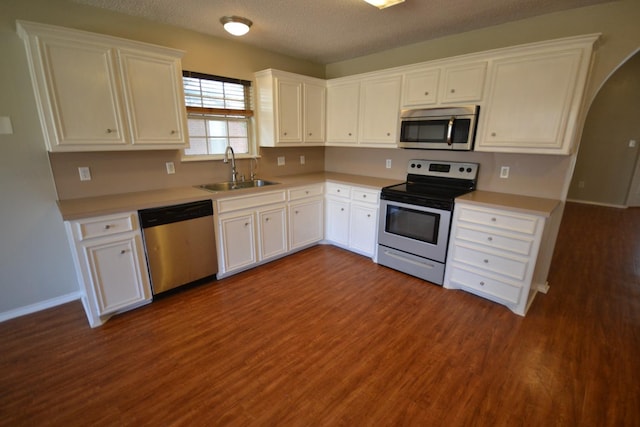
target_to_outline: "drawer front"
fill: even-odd
[[[525,280],[528,264],[527,260],[522,259],[505,257],[494,254],[484,252],[457,244],[455,245],[453,260],[459,262],[476,267],[521,281]]]
[[[458,285],[462,288],[473,292],[490,299],[513,304],[518,304],[522,293],[523,288],[492,279],[484,277],[475,273],[453,266],[450,273],[450,280]]]
[[[524,239],[516,237],[508,236],[497,233],[469,228],[459,224],[456,230],[455,238],[457,239],[484,245],[493,248],[515,253],[520,255],[529,256],[533,245],[533,239]]]
[[[289,189],[289,200],[297,200],[309,197],[319,196],[323,196],[323,184],[316,184],[307,186]]]
[[[354,201],[375,205],[378,203],[379,191],[372,190],[355,187],[353,187],[351,193],[351,199]]]
[[[77,228],[77,235],[80,241],[81,240],[127,232],[137,229],[137,217],[136,213],[127,213],[125,214],[121,214],[81,220],[76,222]]]
[[[330,182],[326,184],[326,194],[338,197],[351,198],[351,186]]]
[[[493,227],[500,229],[518,232],[532,235],[535,234],[538,221],[537,217],[531,216],[508,213],[504,211],[479,210],[462,207],[459,213],[459,220]]]
[[[286,202],[286,195],[285,191],[276,191],[278,192],[257,193],[245,196],[220,199],[217,201],[218,209],[218,214],[233,211],[252,208],[265,205]]]

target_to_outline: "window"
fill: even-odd
[[[184,158],[210,158],[223,155],[227,146],[231,146],[236,154],[254,154],[255,150],[251,138],[251,118],[254,112],[250,109],[251,101],[251,82],[247,81],[216,76],[188,71],[183,71],[183,81],[187,113],[189,138],[190,147],[184,150]]]

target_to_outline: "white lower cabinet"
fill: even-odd
[[[238,213],[222,216],[218,219],[219,225],[219,233],[222,244],[220,253],[222,257],[220,276],[236,270],[251,266],[257,262],[255,229],[254,218],[255,213],[252,211],[243,211]]]
[[[515,313],[524,316],[538,289],[538,284],[534,282],[534,275],[546,220],[544,216],[524,213],[506,209],[490,208],[464,203],[456,202],[449,246],[444,283],[444,288],[455,289],[462,289],[506,306]]]
[[[379,191],[372,189],[331,182],[327,184],[326,197],[326,240],[333,244],[369,257],[375,257],[377,240],[378,204]]]
[[[258,236],[258,253],[259,261],[268,260],[286,254],[288,249],[287,238],[287,214],[285,205],[278,205],[278,206],[266,208],[257,212]]]
[[[138,219],[136,211],[118,214],[65,222],[68,238],[71,246],[78,279],[82,287],[83,296],[82,301],[91,327],[102,325],[113,314],[131,309],[151,301],[151,291]]]
[[[291,251],[305,248],[321,241],[324,236],[323,190],[323,184],[314,184],[310,185],[289,190],[289,243]]]

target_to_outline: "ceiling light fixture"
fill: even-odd
[[[252,24],[251,20],[242,17],[236,16],[225,16],[220,19],[220,21],[223,25],[224,29],[231,34],[235,36],[240,36],[244,35],[249,32],[249,30]]]
[[[382,9],[401,3],[405,1],[406,0],[364,0],[368,3],[380,9]]]

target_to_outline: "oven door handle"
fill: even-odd
[[[453,115],[448,122],[447,135],[447,143],[450,147],[452,144],[452,134],[453,126],[455,121],[455,117]]]

